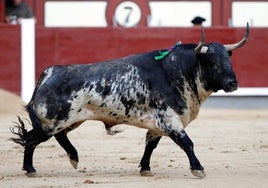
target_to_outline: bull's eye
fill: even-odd
[[[212,70],[214,74],[219,75],[222,71],[222,67],[220,63],[214,63],[212,66]]]
[[[220,63],[216,62],[218,63],[213,63],[212,68],[215,69],[221,69],[222,68],[221,63]]]

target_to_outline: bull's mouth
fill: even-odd
[[[223,89],[225,92],[232,92],[238,89],[238,82],[236,81],[230,81],[232,82],[228,82]]]

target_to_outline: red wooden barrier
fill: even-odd
[[[40,77],[39,76],[45,67],[58,64],[89,63],[117,58],[137,53],[141,53],[157,49],[167,48],[174,45],[178,41],[182,41],[182,43],[198,43],[200,36],[200,30],[196,28],[149,28],[143,27],[127,29],[119,28],[46,28],[42,26],[37,26],[36,31],[36,77]],[[267,52],[268,36],[268,29],[262,28],[252,28],[250,31],[250,38],[247,44],[240,49],[233,52],[232,60],[234,68],[236,72],[240,87],[268,87],[268,56]],[[20,26],[4,25],[0,25],[0,88],[1,88],[20,94],[20,60],[21,56],[20,39]],[[206,42],[234,43],[240,40],[244,34],[246,28],[205,28]]]
[[[79,28],[49,29],[38,26],[36,36],[36,45],[37,75],[40,75],[41,71],[48,65],[61,64],[84,63],[89,63],[117,58],[132,54],[145,52],[157,49],[166,48],[172,46],[178,41],[182,41],[182,43],[198,43],[200,36],[200,30],[195,28],[146,28],[144,27],[127,29],[119,28],[90,28],[92,29]],[[247,44],[241,48],[233,52],[232,61],[241,87],[268,87],[268,64],[264,63],[268,61],[267,47],[268,41],[268,29],[255,28],[250,30],[250,38]],[[234,29],[226,28],[205,28],[206,42],[234,43],[242,39],[245,32],[245,28]]]

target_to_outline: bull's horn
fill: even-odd
[[[227,51],[229,51],[239,48],[244,45],[247,41],[249,36],[249,24],[247,23],[246,31],[245,35],[242,40],[234,44],[228,44],[223,46],[225,47]]]
[[[204,45],[204,39],[205,41],[204,37],[205,38],[204,32],[204,28],[201,26],[201,38],[199,43],[197,47],[194,49],[196,54],[199,53],[206,53],[208,48],[206,46],[202,46]]]

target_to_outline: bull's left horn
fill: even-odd
[[[205,54],[206,53],[208,48],[206,46],[202,46],[204,45],[204,39],[205,41],[204,37],[205,39],[204,30],[204,29],[201,25],[201,38],[199,44],[197,46],[194,50],[196,54],[199,53],[204,53]]]
[[[229,51],[239,48],[244,45],[247,41],[249,36],[249,24],[247,23],[246,31],[245,35],[242,40],[234,44],[228,44],[223,46],[225,47],[227,51]]]

